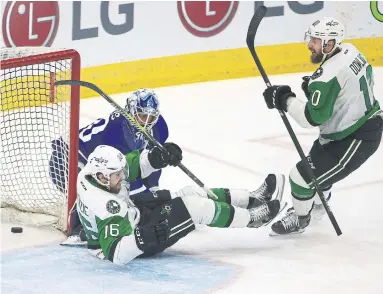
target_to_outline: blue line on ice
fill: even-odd
[[[93,257],[83,248],[70,248],[56,245],[30,248],[26,251],[14,251],[1,254],[1,269],[2,273],[1,286],[2,293],[53,293],[57,294],[90,293],[94,294],[101,293],[189,293],[204,293],[217,287],[234,274],[234,269],[227,265],[216,264],[212,261],[170,252],[165,252],[152,258],[138,259],[123,267],[118,266],[108,261],[101,261]]]

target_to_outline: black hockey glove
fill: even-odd
[[[134,229],[134,233],[138,249],[144,252],[152,250],[156,247],[161,246],[166,246],[170,233],[170,229],[168,225],[168,221],[166,220],[157,224],[139,225]]]
[[[164,143],[163,147],[169,152],[170,156],[168,163],[168,164],[172,166],[176,166],[180,164],[183,158],[181,149],[177,144],[168,142],[170,143]]]
[[[275,108],[286,112],[287,110],[287,99],[290,97],[296,97],[295,93],[292,92],[290,86],[285,85],[281,85],[279,86],[275,86],[269,87],[264,91],[263,95],[268,108],[271,109]]]
[[[308,90],[308,86],[310,78],[310,76],[304,76],[303,78],[302,76],[303,83],[302,81],[301,87],[303,91],[304,92],[307,99],[309,99],[310,95]]]
[[[166,167],[167,165],[176,166],[181,162],[182,158],[182,151],[180,147],[176,144],[174,143],[165,143],[163,146],[164,148],[167,152],[161,150],[159,147],[155,146],[151,148],[148,154],[148,159],[150,163],[151,166],[156,169],[160,169]]]

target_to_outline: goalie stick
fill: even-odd
[[[134,126],[139,129],[152,144],[160,148],[163,152],[167,152],[165,148],[150,134],[146,130],[144,127],[137,123],[133,116],[129,113],[117,103],[108,95],[97,86],[94,84],[89,82],[73,80],[62,80],[54,82],[55,86],[68,85],[76,85],[85,87],[91,89],[97,93],[101,96],[107,101],[123,116]],[[181,163],[177,166],[199,186],[205,190],[214,200],[218,200],[218,197],[199,179],[188,169]]]
[[[318,182],[312,170],[296,136],[292,128],[286,115],[283,111],[279,110],[279,113],[283,121],[299,155],[304,164],[305,168],[312,180],[315,186],[315,188],[319,196],[329,218],[338,236],[342,235],[342,232],[336,220],[334,215],[329,206],[324,196],[322,191],[319,186]],[[254,45],[255,37],[258,27],[261,21],[265,15],[267,10],[266,6],[260,6],[256,11],[253,16],[250,22],[246,38],[246,42],[254,61],[256,64],[267,87],[271,87],[272,86],[258,56],[257,56]]]

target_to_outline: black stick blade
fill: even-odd
[[[264,16],[265,16],[267,9],[265,6],[260,6],[256,11],[253,16],[249,25],[249,26],[247,34],[246,42],[248,46],[249,47],[253,47],[254,45],[255,36],[259,25]]]
[[[106,100],[110,100],[109,96],[104,93],[99,87],[92,83],[78,80],[59,80],[61,81],[57,81],[53,84],[56,86],[66,85],[77,86],[82,86],[91,89],[96,92],[100,95],[104,97]]]
[[[73,80],[59,80],[61,81],[57,81],[53,84],[56,86],[65,85],[81,85],[82,83],[81,81]]]

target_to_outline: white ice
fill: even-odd
[[[327,217],[320,221],[314,221],[304,234],[287,237],[268,237],[269,227],[258,229],[223,229],[203,228],[192,233],[167,251],[172,254],[202,258],[233,269],[233,273],[213,290],[217,293],[283,293],[308,294],[337,293],[358,294],[363,293],[374,294],[383,293],[383,231],[382,227],[383,181],[382,170],[383,146],[376,152],[362,167],[340,183],[334,186],[330,205],[343,232],[343,236],[337,237]],[[170,128],[170,141],[178,143],[184,151],[184,165],[210,187],[257,188],[268,173],[287,173],[299,161],[299,157],[277,111],[268,110],[261,95],[265,87],[262,79],[258,77],[178,86],[156,89],[161,100],[161,110]],[[54,230],[24,227],[24,234],[11,234],[9,224],[2,224],[1,246],[2,256],[20,249],[25,251],[38,250],[32,246],[50,243],[56,244],[65,237]],[[81,104],[81,127],[100,117],[114,110],[103,98],[85,99]],[[193,183],[179,168],[165,168],[160,183],[161,187],[174,190]],[[270,76],[272,84],[289,84],[299,96],[304,97],[300,89],[301,78],[304,74]],[[290,119],[292,125],[306,153],[317,135],[317,130],[303,130]],[[375,97],[383,104],[383,72],[383,68],[375,68]],[[76,284],[82,281],[68,281],[68,292],[76,293]],[[128,93],[112,96],[123,106]],[[287,184],[284,195],[285,199],[290,199],[290,189]],[[28,283],[20,276],[20,283]],[[177,284],[172,291],[177,294]],[[156,263],[161,265],[161,257]],[[121,292],[130,291],[125,288]]]

